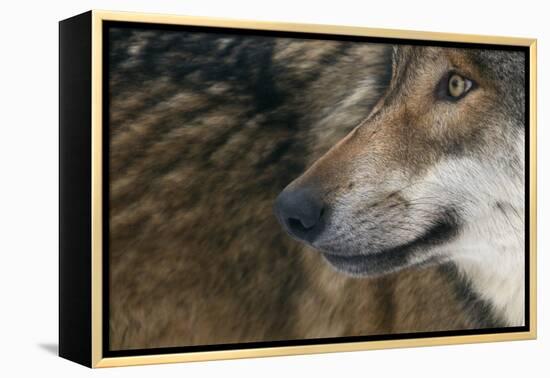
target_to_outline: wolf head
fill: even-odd
[[[377,275],[420,264],[452,260],[468,254],[473,258],[485,252],[474,244],[483,245],[486,234],[507,237],[518,229],[513,221],[508,224],[503,219],[524,206],[525,72],[525,56],[523,52],[415,46],[394,47],[391,83],[387,92],[364,121],[280,193],[274,206],[277,218],[290,235],[320,251],[327,261],[339,270],[352,275]]]

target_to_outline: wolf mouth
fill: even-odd
[[[345,273],[358,276],[375,275],[391,272],[411,265],[411,257],[422,252],[430,247],[440,245],[449,241],[457,235],[459,230],[459,225],[455,211],[447,210],[442,217],[418,237],[409,242],[398,246],[368,254],[361,254],[345,255],[332,253],[329,251],[320,251],[323,256],[334,268]]]

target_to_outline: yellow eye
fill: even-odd
[[[472,82],[458,74],[453,74],[449,77],[448,84],[448,93],[451,97],[458,98],[464,95],[472,86]]]

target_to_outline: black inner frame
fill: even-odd
[[[530,331],[530,183],[530,60],[529,47],[491,44],[467,43],[360,36],[340,35],[316,33],[256,30],[218,27],[179,25],[116,21],[102,21],[103,44],[102,49],[103,70],[102,83],[102,147],[104,152],[102,161],[103,189],[103,199],[102,203],[103,217],[102,221],[103,233],[102,248],[103,252],[102,313],[103,324],[102,335],[102,357],[116,357],[214,351],[272,347],[295,346],[390,340],[417,339],[452,336],[479,335]],[[525,237],[525,325],[520,327],[508,327],[393,334],[289,340],[269,341],[241,343],[199,345],[174,347],[116,350],[110,350],[109,329],[110,320],[109,271],[109,246],[110,214],[109,202],[110,194],[109,188],[110,130],[109,123],[110,105],[109,82],[109,49],[110,45],[109,32],[110,27],[122,28],[195,32],[291,38],[331,40],[376,43],[466,48],[497,50],[519,51],[525,54],[525,172],[525,216],[526,220]]]

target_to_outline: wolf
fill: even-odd
[[[338,271],[357,277],[374,277],[400,271],[440,265],[467,293],[465,301],[471,301],[465,312],[475,313],[472,297],[484,308],[482,317],[487,326],[524,326],[525,320],[525,58],[524,52],[401,45],[393,47],[391,80],[386,92],[362,122],[281,192],[276,200],[275,213],[280,223],[291,236],[318,251],[328,263]]]
[[[118,350],[206,345],[479,328],[492,326],[485,301],[471,296],[465,286],[449,279],[450,269],[443,265],[420,269],[410,268],[389,274],[358,279],[336,271],[308,245],[288,237],[272,213],[273,203],[280,192],[363,120],[387,90],[392,72],[392,45],[376,43],[314,39],[216,32],[112,27],[108,35],[109,196],[108,264],[109,300],[109,349]]]

